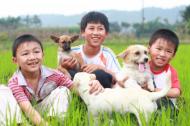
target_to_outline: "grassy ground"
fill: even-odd
[[[186,44],[182,45],[180,45],[179,49],[175,57],[172,61],[171,64],[175,67],[178,72],[178,75],[181,82],[182,96],[185,100],[187,104],[180,105],[182,104],[179,105],[180,109],[180,113],[175,121],[171,121],[169,118],[170,114],[170,111],[163,111],[161,115],[156,118],[152,117],[148,124],[151,126],[186,126],[190,124],[189,116],[190,114],[190,94],[189,96],[190,88],[190,76],[189,78],[190,72],[190,61],[188,57],[190,53],[190,45]],[[60,122],[58,118],[48,122],[52,125],[57,125],[61,123],[64,123],[64,125],[69,126],[76,126],[81,125],[86,126],[88,125],[87,112],[86,108],[84,104],[77,95],[73,94],[73,98],[70,105],[66,118],[65,117],[64,122]],[[16,69],[16,66],[12,63],[11,56],[11,52],[9,48],[8,50],[0,51],[0,58],[1,56],[0,65],[0,83],[5,84],[9,81],[8,80]],[[52,44],[45,44],[44,46],[45,50],[44,65],[54,68],[56,68],[57,64],[57,49],[56,45]],[[114,121],[113,125],[117,126],[121,126],[126,125],[126,126],[137,125],[133,116],[129,114],[123,115],[117,114],[119,113],[114,113],[112,116]],[[106,43],[106,45],[113,49],[116,54],[117,54],[126,48],[128,45],[122,42],[120,44],[115,42],[109,42],[111,43]],[[105,114],[106,115],[100,116],[100,121],[102,126],[107,126],[109,122],[109,116]],[[23,125],[28,125],[28,123],[27,123]],[[146,126],[145,122],[143,125]],[[104,119],[101,118],[104,117]]]

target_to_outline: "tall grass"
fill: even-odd
[[[179,101],[179,106],[180,112],[176,120],[171,121],[169,118],[170,115],[170,111],[163,111],[161,115],[156,118],[152,117],[149,122],[149,126],[186,126],[190,124],[189,116],[190,114],[190,94],[189,96],[190,88],[190,61],[188,57],[189,57],[190,51],[190,45],[186,44],[182,45],[180,45],[177,53],[171,63],[176,69],[178,71],[178,75],[181,83],[182,95],[181,95],[185,100],[185,104],[180,104],[180,102]],[[63,124],[67,126],[76,126],[81,125],[86,126],[93,123],[92,120],[88,123],[88,116],[86,106],[78,96],[74,93],[73,92],[73,97],[71,103],[64,121],[60,121],[58,117],[57,120],[49,121],[50,124],[53,125]],[[16,65],[12,63],[11,52],[10,50],[6,50],[4,51],[0,51],[0,83],[4,84],[6,85],[9,79],[12,75],[13,73],[16,69]],[[49,44],[44,44],[44,65],[45,65],[52,68],[56,68],[57,64],[57,47],[55,44],[51,43]],[[111,117],[112,117],[114,121],[113,125],[117,126],[121,126],[126,125],[126,126],[137,125],[137,124],[133,115],[128,114],[122,115],[117,113],[113,113]],[[124,50],[129,45],[124,42],[119,42],[120,41],[116,42],[110,41],[104,44],[108,46],[113,49],[113,51],[117,54]],[[102,126],[106,126],[109,124],[110,116],[105,114],[106,115],[103,114],[99,119]],[[135,43],[130,41],[127,43]],[[144,126],[148,125],[144,123],[143,123]]]

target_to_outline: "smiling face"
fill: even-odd
[[[82,34],[82,37],[84,37],[86,41],[86,43],[88,46],[95,47],[100,47],[106,37],[108,33],[107,33],[105,28],[103,24],[99,23],[88,23],[85,29],[81,34]]]
[[[151,59],[152,67],[153,67],[152,69],[156,70],[160,70],[164,68],[170,61],[174,56],[175,54],[175,45],[172,43],[165,40],[165,39],[160,38],[158,39],[149,47],[149,51]]]
[[[25,42],[19,45],[17,49],[16,50],[16,55],[17,56],[13,57],[13,62],[18,65],[23,74],[26,73],[32,73],[39,72],[40,67],[41,67],[43,56],[42,48],[41,47],[37,42],[31,41],[29,42]]]

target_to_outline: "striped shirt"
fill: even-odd
[[[115,55],[112,50],[107,47],[101,46],[100,50],[98,54],[92,57],[87,57],[84,53],[83,49],[83,45],[78,46],[74,47],[73,46],[72,51],[77,53],[81,55],[85,64],[95,64],[100,65],[104,67],[109,70],[114,71],[112,72],[117,73],[119,72],[121,68],[119,63],[118,60],[117,60]]]
[[[17,102],[28,101],[33,101],[37,102],[41,101],[47,96],[51,93],[51,91],[58,87],[59,86],[65,86],[69,88],[71,87],[72,83],[72,81],[61,73],[55,70],[50,69],[44,66],[42,66],[41,69],[41,77],[40,77],[36,93],[33,90],[30,85],[30,84],[27,83],[21,71],[19,70],[16,71],[11,78],[8,85],[12,91],[13,94],[17,101]]]

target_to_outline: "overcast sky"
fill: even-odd
[[[78,14],[92,10],[94,10],[98,11],[111,9],[114,10],[125,10],[129,11],[134,10],[141,10],[143,5],[143,0],[0,0],[0,17],[14,16],[32,14],[62,14],[67,15]],[[190,5],[190,0],[144,0],[144,7],[153,7],[168,8],[172,8],[177,6],[186,5]]]

